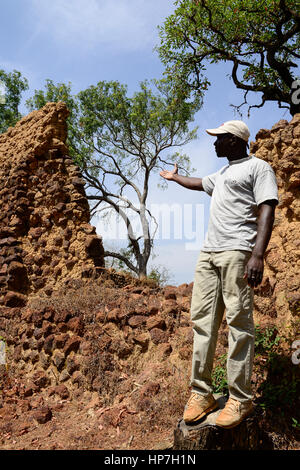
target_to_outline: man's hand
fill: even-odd
[[[177,163],[175,163],[174,168],[174,170],[172,171],[166,170],[162,170],[159,175],[168,180],[172,180],[174,179],[174,175],[178,173],[178,168]]]
[[[248,262],[246,266],[244,275],[243,279],[247,279],[248,285],[252,287],[252,288],[256,287],[262,282],[264,266],[264,262],[263,257],[258,256],[254,254],[252,254],[252,255]]]
[[[178,166],[176,162],[172,171],[167,170],[163,170],[160,172],[160,176],[170,181],[174,181],[180,185],[188,189],[200,191],[204,191],[202,184],[202,178],[198,178],[179,175],[178,174]]]

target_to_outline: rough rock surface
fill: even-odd
[[[112,279],[96,279],[75,288],[68,287],[56,296],[31,299],[26,307],[0,307],[0,336],[6,340],[6,365],[0,366],[0,449],[196,449],[200,444],[206,448],[219,448],[218,439],[223,439],[225,431],[214,428],[194,429],[197,435],[186,434],[182,426],[182,414],[188,398],[193,334],[189,314],[192,284],[175,287],[168,286],[162,289],[125,276],[122,281],[120,274]],[[279,350],[274,348],[271,353],[276,355],[276,365],[283,359],[284,370],[269,369],[269,351],[256,351],[253,384],[259,428],[250,418],[240,427],[227,435],[226,446],[260,448],[261,429],[264,435],[264,447],[268,440],[272,449],[299,449],[299,431],[291,426],[292,418],[299,422],[299,413],[296,404],[300,380],[296,378],[297,368],[292,364],[289,354],[283,358]],[[222,321],[216,354],[217,377],[223,376],[219,361],[227,351],[227,324]],[[268,408],[270,399],[274,406],[274,413],[269,416]],[[173,303],[170,311],[170,295]],[[144,320],[138,323],[138,316]]]
[[[64,103],[49,103],[39,111],[34,111],[17,123],[15,127],[0,136],[0,202],[1,206],[0,219],[0,303],[12,307],[25,304],[27,297],[35,294],[43,289],[48,295],[59,285],[68,278],[80,278],[89,275],[96,267],[103,266],[103,250],[101,238],[96,234],[96,229],[89,224],[90,214],[84,187],[85,183],[78,168],[69,157],[66,145],[67,130],[66,123],[68,111]]]
[[[292,329],[294,335],[299,327],[300,305],[300,292],[299,288],[300,278],[300,225],[299,221],[300,211],[300,114],[296,114],[291,121],[281,120],[269,130],[261,129],[256,136],[256,141],[251,143],[250,151],[258,157],[268,162],[273,168],[276,174],[279,188],[279,204],[276,210],[276,216],[272,236],[266,254],[264,279],[260,288],[256,289],[255,304],[256,311],[262,315],[273,317],[280,330],[284,330],[288,327]]]

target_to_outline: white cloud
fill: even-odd
[[[58,42],[70,43],[81,49],[98,46],[104,47],[111,51],[116,50],[142,50],[146,47],[153,47],[157,41],[157,33],[156,26],[162,23],[164,18],[173,11],[173,0],[154,0],[150,2],[146,0],[57,0],[48,1],[31,0],[33,17],[37,26],[31,37],[35,38],[40,33],[51,35],[52,39]]]

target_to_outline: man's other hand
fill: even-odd
[[[263,257],[258,256],[252,254],[252,255],[248,262],[246,266],[244,275],[243,279],[247,279],[248,285],[252,287],[253,288],[258,286],[262,281],[263,276],[264,264]]]

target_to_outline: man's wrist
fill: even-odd
[[[253,250],[252,255],[253,257],[263,260],[264,256],[264,253],[255,251],[256,250]]]

